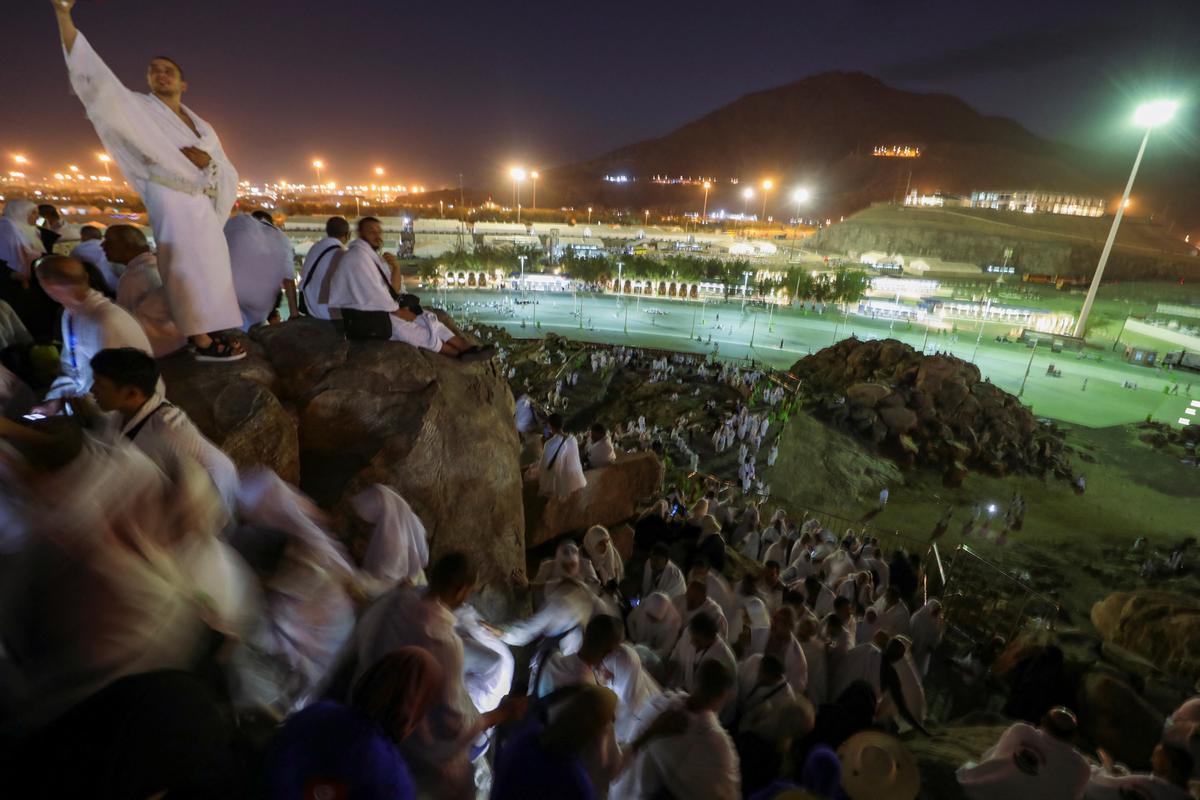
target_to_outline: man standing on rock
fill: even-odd
[[[180,67],[167,57],[153,57],[146,72],[151,93],[141,94],[129,91],[103,62],[73,23],[71,12],[77,0],[53,0],[72,88],[80,99],[102,143],[145,204],[157,245],[159,266],[176,326],[194,345],[198,361],[230,361],[246,357],[239,343],[217,332],[240,327],[241,317],[233,284],[229,254],[221,227],[235,203],[238,176],[212,127],[182,104],[181,97],[187,86]]]

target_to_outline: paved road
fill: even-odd
[[[1029,367],[1023,398],[1037,414],[1095,428],[1152,419],[1175,424],[1188,404],[1187,383],[1196,378],[1191,395],[1200,399],[1200,375],[1166,373],[1125,363],[1114,353],[1102,352],[1098,362],[1093,351],[1087,360],[1078,360],[1074,354],[1032,350],[1018,343],[996,343],[993,337],[1008,330],[1002,326],[986,326],[976,352],[977,328],[961,330],[957,336],[901,322],[894,323],[830,311],[824,314],[788,310],[774,313],[749,307],[743,310],[739,303],[705,303],[654,298],[629,299],[608,295],[574,295],[567,293],[530,293],[527,297],[537,303],[513,304],[517,294],[497,291],[453,290],[425,297],[428,305],[450,304],[458,317],[503,326],[515,336],[534,337],[549,330],[575,340],[653,347],[699,353],[717,352],[720,357],[739,358],[753,357],[776,368],[787,368],[800,358],[853,334],[861,339],[895,338],[928,352],[947,351],[978,364],[984,377],[1016,394]],[[1045,374],[1052,362],[1064,375],[1055,379]],[[1164,394],[1163,387],[1171,388],[1179,377],[1179,395]],[[1122,387],[1125,381],[1139,384],[1136,390]],[[576,311],[582,306],[582,322]]]

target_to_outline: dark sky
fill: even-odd
[[[547,166],[592,156],[638,139],[656,136],[747,93],[831,69],[863,70],[907,89],[955,93],[982,111],[1013,117],[1038,133],[1101,149],[1137,146],[1126,123],[1133,104],[1147,94],[1169,91],[1200,105],[1200,0],[837,0],[708,4],[670,0],[433,2],[393,0],[80,0],[74,15],[80,28],[129,86],[144,89],[144,65],[153,54],[168,54],[184,65],[191,87],[184,101],[214,124],[244,178],[302,181],[311,177],[310,161],[319,155],[329,164],[328,178],[367,182],[373,165],[384,164],[395,181],[453,185],[462,171],[469,186],[503,186],[502,169],[515,162]],[[0,155],[25,152],[48,173],[95,153],[97,141],[68,87],[48,0],[5,0],[3,111],[0,115]],[[1200,153],[1195,127],[1182,125],[1157,146]]]

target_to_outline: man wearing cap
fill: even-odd
[[[1059,706],[1045,713],[1038,728],[1023,722],[1015,723],[1004,732],[995,746],[983,754],[979,764],[968,763],[957,770],[958,781],[970,800],[1006,800],[1043,797],[1070,800],[1081,798],[1091,774],[1089,764],[1071,743],[1077,728],[1076,716],[1069,709]]]

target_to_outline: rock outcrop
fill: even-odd
[[[526,481],[524,488],[525,511],[527,522],[527,546],[533,548],[567,533],[581,531],[595,524],[610,526],[630,519],[645,499],[662,489],[663,466],[653,451],[618,456],[616,464],[586,471],[587,485],[565,500],[538,497],[536,480]]]
[[[1061,436],[1052,428],[1040,424],[1018,398],[983,380],[975,365],[947,355],[925,356],[898,340],[860,341],[851,337],[801,360],[790,371],[804,381],[811,410],[822,419],[849,429],[906,467],[920,465],[942,469],[949,484],[959,483],[969,469],[978,469],[1000,477],[1013,472],[1051,473],[1067,479],[1073,474]]]
[[[1138,655],[1166,671],[1192,682],[1200,680],[1200,600],[1177,593],[1153,590],[1137,590],[1112,594],[1092,607],[1091,616],[1093,624],[1106,641]]]
[[[454,549],[471,554],[481,571],[481,612],[503,616],[511,610],[510,572],[524,565],[524,518],[512,395],[495,362],[464,363],[395,342],[347,342],[331,323],[301,317],[279,325],[256,329],[246,343],[250,356],[236,364],[204,365],[187,358],[165,360],[162,365],[172,400],[184,408],[204,432],[231,455],[240,468],[263,463],[294,482],[332,514],[334,529],[360,556],[366,530],[349,507],[348,499],[371,483],[385,483],[404,496],[427,527],[432,557]]]

